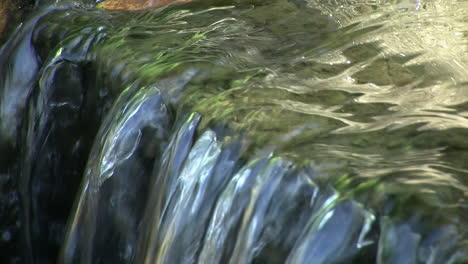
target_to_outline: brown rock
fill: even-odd
[[[98,7],[110,10],[142,10],[146,9],[163,7],[164,6],[175,3],[184,3],[193,1],[191,0],[107,0],[98,5]]]
[[[7,24],[8,16],[8,6],[7,1],[0,0],[0,37],[2,36],[5,30]]]
[[[2,45],[8,35],[14,28],[17,24],[24,20],[25,17],[29,12],[32,8],[34,4],[34,0],[0,0],[0,45]]]

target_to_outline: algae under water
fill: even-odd
[[[112,11],[100,9],[90,2],[62,2],[39,5],[29,20],[20,26],[0,51],[0,104],[1,254],[7,263],[391,263],[468,263],[467,216],[468,146],[468,1],[392,1],[306,0],[288,1],[204,0],[139,11]]]

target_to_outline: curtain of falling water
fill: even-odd
[[[375,3],[274,0],[268,2],[242,1],[203,1],[147,11],[114,13],[79,4],[63,4],[41,9],[3,46],[0,56],[0,140],[1,156],[1,174],[11,208],[18,210],[2,228],[4,243],[22,248],[6,261],[37,263],[111,263],[461,263],[467,261],[466,200],[468,143],[466,116],[466,37],[462,31],[467,15],[456,11],[467,7],[465,2],[450,3],[429,1],[425,5],[384,1]],[[433,43],[429,35],[443,39],[445,43]],[[451,52],[436,48],[445,44]]]

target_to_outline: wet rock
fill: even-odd
[[[0,46],[4,42],[9,34],[19,22],[23,21],[25,17],[31,10],[34,4],[34,0],[2,0],[0,3]]]
[[[110,10],[139,10],[162,7],[170,4],[177,3],[184,3],[193,1],[191,0],[132,0],[128,1],[124,0],[107,0],[98,5],[98,7]]]
[[[7,24],[8,16],[8,10],[6,2],[1,2],[0,5],[0,35],[2,35],[5,28]]]

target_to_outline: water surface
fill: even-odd
[[[137,12],[99,10],[91,4],[60,4],[40,10],[3,48],[0,58],[0,121],[1,149],[16,154],[10,160],[2,158],[2,174],[7,179],[17,178],[20,227],[12,227],[7,231],[20,237],[26,262],[52,263],[58,254],[60,263],[466,263],[468,256],[466,234],[468,171],[468,136],[467,123],[468,79],[467,55],[468,1],[276,1],[202,1]]]

